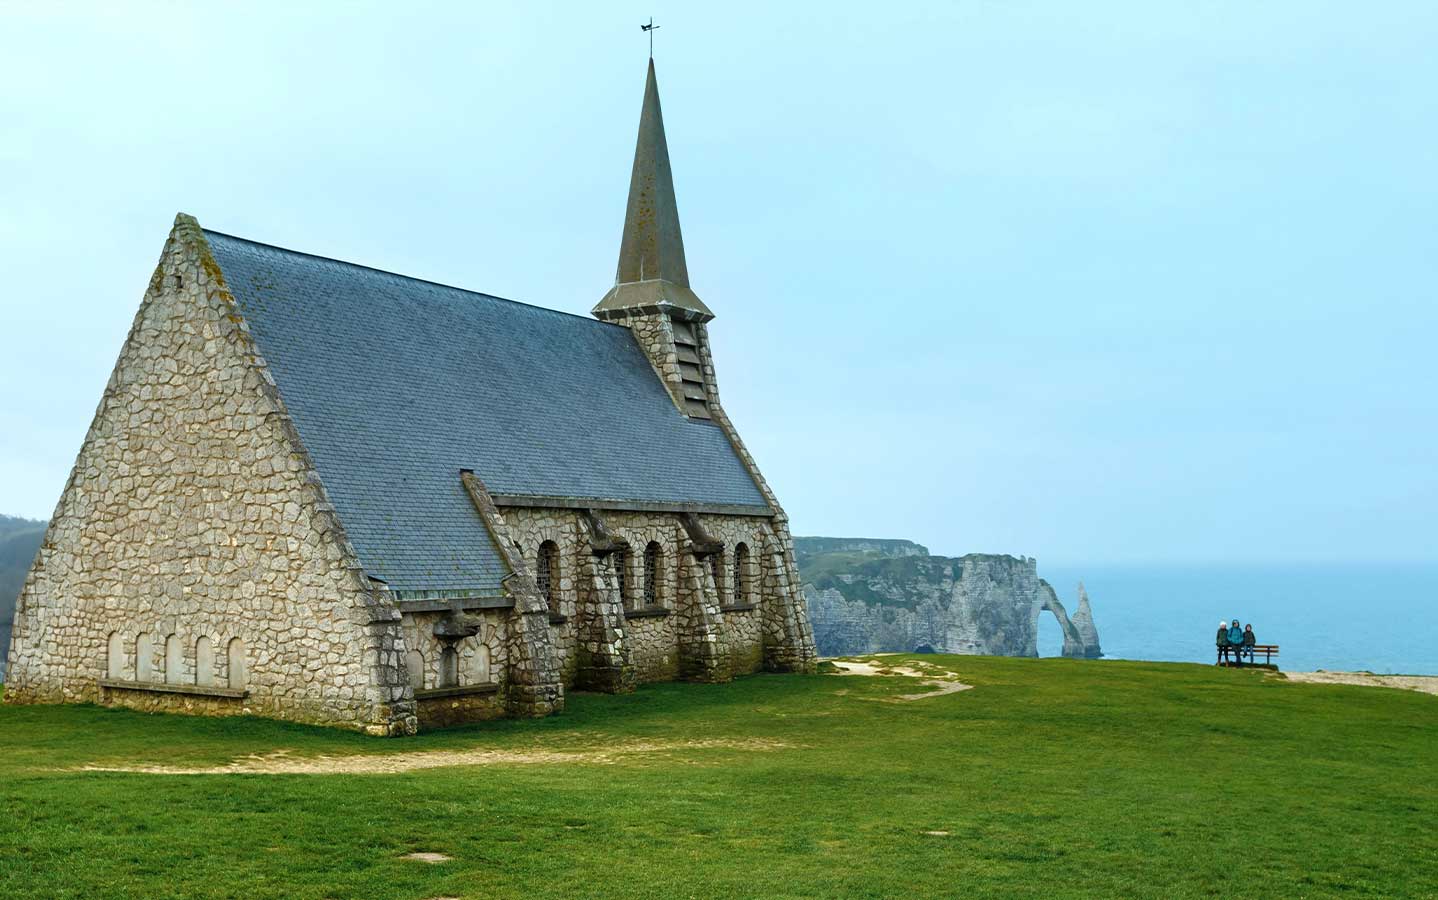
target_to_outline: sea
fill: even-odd
[[[1077,604],[1076,584],[1082,579],[1088,593],[1105,658],[1214,663],[1214,639],[1219,619],[1252,624],[1258,643],[1280,645],[1279,667],[1288,670],[1368,671],[1373,673],[1438,675],[1438,565],[1186,566],[1046,566],[1039,560],[1039,574],[1053,585],[1071,615]],[[1057,657],[1063,640],[1052,615],[1040,616],[1039,655]]]

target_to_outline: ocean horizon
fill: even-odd
[[[1077,604],[1077,583],[1082,580],[1089,594],[1105,658],[1210,663],[1215,661],[1214,638],[1219,618],[1252,624],[1259,643],[1280,645],[1276,663],[1285,670],[1369,671],[1380,674],[1438,674],[1438,564],[1172,565],[1046,566],[1039,560],[1039,575],[1051,583],[1071,615]],[[1058,626],[1051,616],[1040,616],[1039,655],[1058,656],[1061,643]]]

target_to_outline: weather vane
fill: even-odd
[[[641,25],[641,30],[649,35],[649,55],[652,60],[653,56],[653,31],[658,29],[661,26],[655,25],[651,16],[648,23]]]

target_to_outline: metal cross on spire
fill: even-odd
[[[653,56],[653,31],[662,26],[655,25],[651,16],[648,23],[641,25],[641,30],[649,35],[649,55],[652,60]]]

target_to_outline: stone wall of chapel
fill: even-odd
[[[224,714],[248,713],[392,733],[413,729],[412,701],[397,682],[403,654],[397,627],[374,619],[383,603],[370,591],[309,473],[308,460],[291,440],[292,427],[251,356],[254,349],[202,251],[197,225],[185,240],[177,223],[104,395],[18,604],[6,702],[104,701],[154,710]],[[123,679],[134,680],[145,666],[134,659],[139,634],[151,634],[150,673],[194,686],[198,677],[197,641],[205,636],[213,649],[213,681],[221,687],[229,684],[228,644],[235,637],[244,641],[247,696],[241,699],[99,688],[96,681],[107,676],[107,646],[114,631],[121,636]],[[163,659],[168,636],[176,635],[182,657],[177,667]]]
[[[638,609],[643,606],[644,549],[651,541],[659,544],[663,555],[657,585],[658,604],[672,615],[627,618],[621,626],[640,683],[676,679],[679,671],[679,642],[674,612],[679,592],[680,568],[688,538],[677,513],[600,511],[612,534],[628,540],[625,608]],[[581,544],[580,510],[506,507],[503,513],[512,538],[518,542],[527,561],[536,561],[540,544],[550,539],[560,547],[557,603],[567,622],[550,627],[563,660],[565,686],[572,685],[578,620],[580,553],[589,552]],[[762,669],[761,594],[760,559],[768,523],[766,518],[705,514],[699,518],[711,535],[725,542],[725,553],[721,563],[721,606],[734,605],[732,579],[734,546],[743,541],[750,550],[751,611],[728,610],[721,613],[719,640],[729,656],[734,674],[744,674]]]
[[[658,617],[626,618],[625,630],[631,656],[631,663],[635,667],[636,679],[639,683],[650,683],[676,680],[679,676],[678,635],[676,629],[676,621],[672,615]]]

